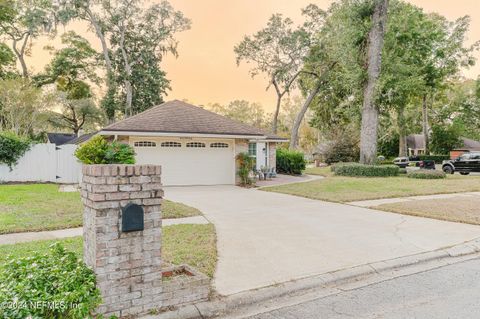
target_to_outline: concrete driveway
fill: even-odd
[[[213,284],[220,295],[227,295],[304,277],[378,261],[425,252],[456,244],[480,237],[480,227],[469,225],[383,212],[365,208],[308,199],[294,196],[232,186],[199,186],[195,187],[165,187],[165,195],[168,199],[184,203],[200,209],[216,227],[219,259]]]

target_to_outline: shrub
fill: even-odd
[[[378,159],[377,160],[376,164],[379,165],[392,165],[393,163],[393,159],[389,158],[390,159],[386,159],[382,160]]]
[[[133,149],[130,145],[116,142],[108,143],[103,136],[97,135],[78,148],[75,152],[75,156],[84,164],[135,164],[135,153]]]
[[[446,178],[446,174],[442,171],[432,170],[420,169],[418,170],[410,171],[407,173],[407,177],[411,178],[422,179],[441,179]]]
[[[306,162],[304,158],[304,154],[302,152],[290,150],[283,148],[278,148],[276,152],[276,163],[277,167],[276,168],[277,172],[282,173],[296,175],[300,175],[306,167]]]
[[[250,178],[250,174],[253,168],[254,163],[253,158],[246,152],[242,152],[244,153],[239,153],[236,157],[237,162],[238,166],[238,170],[237,174],[239,175],[240,179],[240,184],[244,186],[251,185],[254,181]]]
[[[327,144],[323,153],[324,162],[330,165],[331,164],[341,162],[354,162],[359,160],[360,154],[358,145],[358,141],[355,137],[350,134],[345,133],[338,136]]]
[[[49,253],[42,255],[38,253],[28,257],[9,259],[0,269],[0,304],[8,306],[0,307],[0,317],[5,318],[76,318],[80,319],[93,317],[92,312],[101,302],[100,291],[95,287],[96,279],[95,275],[73,252],[68,252],[57,242],[50,247]]]
[[[361,177],[380,177],[395,176],[399,175],[399,168],[394,165],[367,165],[356,163],[338,163],[331,167],[332,172],[336,175],[344,176]]]
[[[29,139],[18,136],[16,134],[8,132],[0,132],[0,163],[7,164],[11,171],[13,167],[17,164],[19,159],[29,150],[31,146],[31,142]]]
[[[105,159],[106,159],[108,163],[135,164],[135,153],[133,149],[130,145],[122,143],[114,142],[108,145],[105,155]]]
[[[451,156],[447,155],[421,155],[417,157],[422,161],[425,160],[431,160],[435,161],[436,164],[440,164],[445,160],[449,160]]]

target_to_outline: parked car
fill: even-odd
[[[393,160],[393,163],[401,168],[406,168],[409,164],[409,158],[407,157],[398,157]]]
[[[463,175],[467,175],[471,172],[480,172],[480,152],[468,152],[470,153],[465,153],[453,160],[444,161],[442,165],[443,171],[448,174],[454,174],[454,172],[458,172]]]
[[[427,169],[434,170],[436,169],[435,162],[434,160],[423,160],[419,162],[418,161],[418,166],[422,169]]]

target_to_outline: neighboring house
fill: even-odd
[[[408,152],[409,156],[413,156],[420,155],[425,153],[425,143],[423,134],[414,134],[407,136],[407,144]],[[463,145],[451,151],[450,154],[451,158],[455,158],[466,152],[473,151],[480,151],[480,142],[471,139],[465,138],[461,138]]]
[[[325,158],[331,143],[327,142],[323,142],[318,144],[317,145],[313,151],[311,157],[314,161],[314,163],[315,167],[319,167],[323,163],[325,163]]]
[[[407,136],[407,145],[408,155],[411,156],[415,156],[425,154],[425,140],[423,134],[413,134]]]
[[[480,151],[480,143],[479,141],[471,140],[473,139],[462,138],[463,142],[462,146],[450,151],[450,159],[454,159],[458,157],[464,153],[474,151]]]
[[[108,126],[101,130],[98,134],[111,137],[116,140],[128,143],[135,148],[137,164],[158,164],[162,166],[162,181],[164,185],[200,185],[233,184],[237,181],[236,174],[237,170],[235,156],[241,152],[247,152],[255,159],[257,168],[276,166],[276,145],[289,140],[265,133],[259,129],[233,120],[190,104],[178,100],[174,100],[154,107],[146,111]]]
[[[57,146],[62,145],[73,139],[77,137],[75,134],[61,133],[47,133],[47,138],[49,143],[55,144]]]
[[[98,133],[99,132],[91,132],[93,133],[89,133],[81,135],[72,139],[65,143],[66,144],[72,144],[79,145],[87,141],[92,137]]]

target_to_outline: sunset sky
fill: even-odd
[[[253,79],[248,75],[248,65],[236,66],[233,48],[246,34],[251,34],[262,28],[273,13],[281,13],[299,23],[301,18],[300,9],[313,2],[326,10],[333,0],[228,0],[170,0],[175,9],[180,10],[193,21],[191,30],[178,34],[179,46],[179,57],[165,56],[162,66],[171,82],[172,90],[166,99],[185,99],[197,105],[217,102],[224,103],[237,99],[243,99],[254,102],[260,102],[266,109],[272,110],[276,95],[272,90],[266,91],[267,80],[260,75]],[[480,11],[479,0],[409,0],[409,2],[421,7],[427,12],[437,12],[452,20],[464,15],[470,15],[472,19],[469,35],[469,44],[480,39]],[[36,72],[40,71],[51,57],[42,48],[47,44],[59,45],[59,40],[41,39],[36,41],[31,57],[27,61],[29,66]],[[87,24],[77,22],[69,26],[65,30],[73,30],[89,39],[95,48],[99,48],[99,44],[95,36],[87,30]],[[464,71],[464,75],[475,79],[480,72],[480,60],[477,66]]]

